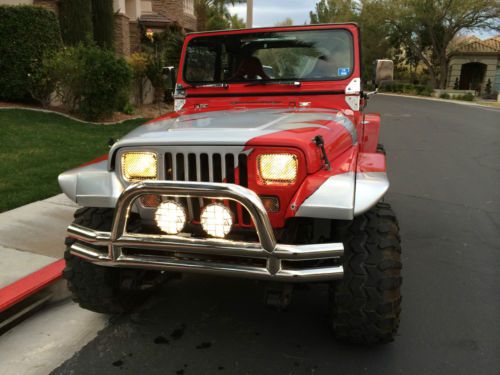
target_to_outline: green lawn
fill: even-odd
[[[110,138],[120,138],[137,126],[145,121],[144,119],[132,120],[116,125],[96,125],[77,122],[56,114],[17,109],[15,110],[0,110],[0,212],[12,209],[16,207],[60,193],[57,178],[58,174],[104,154],[109,150],[107,143]]]

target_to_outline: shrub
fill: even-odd
[[[450,95],[446,92],[443,92],[438,96],[442,99],[450,99]]]
[[[92,2],[89,0],[61,0],[59,6],[59,19],[61,26],[62,39],[66,45],[77,45],[77,44],[88,40],[92,40],[93,33],[92,28]]]
[[[391,92],[411,94],[415,95],[430,96],[433,92],[433,88],[427,85],[401,83],[393,83],[380,86],[379,89],[380,92]],[[368,88],[371,85],[365,85],[365,88],[368,92]]]
[[[491,79],[488,79],[487,83],[486,83],[483,95],[482,94],[483,99],[495,99],[497,98],[497,94],[493,88]]]
[[[394,89],[394,92],[400,93],[404,92],[404,84],[398,83],[397,83],[393,85]]]
[[[463,95],[456,96],[455,99],[459,100],[468,101],[473,101],[474,99],[474,95],[470,93],[467,93]]]
[[[391,86],[393,85],[387,84],[383,85],[378,86],[378,91],[381,92],[391,92]],[[373,89],[375,89],[375,85],[373,85]]]
[[[375,85],[369,81],[365,81],[367,82],[364,82],[363,87],[364,91],[374,91],[375,89]]]
[[[415,85],[414,88],[415,94],[420,95],[422,95],[423,91],[424,91],[425,87],[424,85]]]
[[[66,48],[51,58],[49,65],[53,67],[53,72],[58,88],[58,93],[64,103],[72,110],[81,113],[87,120],[95,120],[111,114],[116,110],[121,110],[127,105],[132,75],[131,69],[124,59],[115,57],[113,52],[101,49],[94,45],[87,45],[79,44],[78,46]]]
[[[48,107],[50,104],[52,93],[55,91],[57,82],[56,81],[51,63],[50,54],[46,54],[46,55],[41,62],[36,62],[36,66],[32,68],[32,73],[28,74],[28,90],[32,98],[40,103],[44,107]]]
[[[406,93],[414,94],[416,90],[414,85],[410,84],[404,84],[403,87],[403,92]]]
[[[147,80],[147,74],[149,62],[149,55],[145,53],[141,52],[134,52],[128,60],[133,72],[133,79],[134,89],[135,103],[141,105],[143,104],[144,93]]]
[[[492,90],[492,84],[491,79],[488,79],[485,89],[485,94],[489,96],[490,94],[491,96]]]
[[[419,95],[426,96],[431,96],[433,92],[434,91],[432,87],[428,86],[425,86]]]
[[[166,31],[159,33],[154,33],[151,39],[146,38],[146,31],[143,26],[141,35],[143,35],[142,44],[143,52],[149,55],[149,62],[146,73],[147,76],[155,90],[155,101],[159,101],[165,98],[170,101],[172,96],[168,95],[173,89],[173,84],[167,84],[162,67],[169,66],[174,66],[178,68],[184,38],[184,34],[180,26],[173,24],[168,27]]]
[[[134,114],[134,108],[130,102],[127,102],[123,107],[121,111],[125,114],[130,115]]]
[[[0,6],[0,100],[17,101],[28,101],[32,99],[29,91],[30,83],[29,75],[35,72],[45,53],[57,50],[62,46],[59,26],[56,16],[51,12],[41,8],[26,6]]]

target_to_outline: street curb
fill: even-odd
[[[38,270],[33,272],[14,282],[0,289],[0,312],[3,312],[38,292],[60,278],[65,265],[64,259],[60,259]]]
[[[388,96],[408,98],[426,100],[431,101],[451,103],[462,105],[485,108],[500,111],[500,108],[471,102],[456,100],[445,99],[430,97],[410,95],[403,95],[391,93],[377,93],[377,95],[381,95]]]
[[[131,120],[141,119],[144,117],[137,116],[116,122],[98,122],[86,121],[64,113],[56,111],[45,109],[34,108],[19,106],[8,106],[4,107],[0,107],[0,110],[6,110],[4,109],[10,110],[14,109],[19,110],[25,110],[37,112],[55,114],[72,120],[78,122],[85,124],[102,125],[118,125]]]
[[[70,212],[74,211],[75,206],[62,194],[51,197],[24,205],[0,214],[0,235],[1,239],[0,248],[7,254],[1,254],[8,257],[0,261],[3,271],[0,280],[0,313],[10,311],[28,298],[36,294],[60,278],[65,264],[64,259],[57,259],[62,257],[62,251],[56,255],[46,253],[47,242],[44,244],[48,237],[60,236]],[[34,242],[16,234],[18,232],[36,232],[41,230],[39,241]],[[52,219],[51,223],[57,223],[53,228],[44,224],[46,215],[51,215]],[[35,215],[29,222],[26,218],[31,215]],[[50,242],[54,242],[54,238],[49,238]],[[38,216],[33,212],[40,212]],[[64,239],[60,238],[61,245]],[[30,259],[30,263],[26,264]]]

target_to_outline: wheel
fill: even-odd
[[[330,304],[331,322],[335,336],[340,340],[353,343],[368,344],[383,343],[392,341],[397,331],[400,319],[401,303],[400,287],[402,282],[401,273],[401,250],[398,223],[394,213],[389,205],[385,203],[379,203],[366,213],[357,217],[347,225],[338,228],[338,234],[344,244],[345,252],[343,257],[344,277],[341,281],[331,284],[330,293]]]
[[[136,269],[114,268],[95,265],[83,259],[70,254],[69,247],[75,240],[67,237],[66,243],[68,247],[65,252],[66,267],[63,272],[63,276],[67,281],[68,287],[72,294],[73,300],[83,308],[100,313],[117,314],[129,311],[143,302],[149,295],[152,288],[160,283],[163,275],[158,271],[148,271]],[[80,208],[74,214],[74,223],[93,229],[110,232],[114,209],[100,208]],[[130,225],[128,230],[139,229],[137,220]]]

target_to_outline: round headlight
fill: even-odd
[[[186,214],[184,208],[178,203],[174,201],[167,201],[160,204],[155,214],[155,219],[159,228],[164,232],[168,234],[176,234],[180,232],[184,228],[186,221]]]
[[[222,204],[216,203],[205,206],[202,212],[200,219],[202,227],[205,232],[211,236],[220,238],[224,238],[230,231],[233,224],[233,220],[231,212],[227,207]]]

